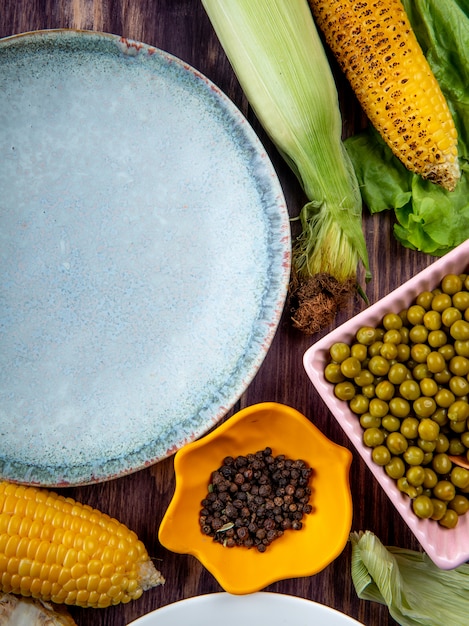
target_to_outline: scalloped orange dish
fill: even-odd
[[[174,463],[176,478],[175,492],[160,526],[159,539],[162,545],[173,552],[193,555],[210,571],[225,591],[234,594],[246,594],[258,591],[276,581],[289,578],[310,576],[322,570],[342,552],[348,539],[352,520],[352,504],[349,481],[349,471],[352,459],[351,451],[332,442],[302,414],[286,405],[271,402],[257,404],[243,409],[205,437],[189,444],[176,453]],[[226,456],[246,455],[263,449],[270,446],[274,455],[283,454],[292,459],[304,459],[313,469],[311,502],[313,511],[303,517],[303,528],[298,531],[287,531],[263,553],[254,548],[239,547],[227,548],[202,533],[199,524],[201,501],[205,498],[212,473],[219,467]]]

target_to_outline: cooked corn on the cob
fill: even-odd
[[[163,583],[164,579],[152,562],[144,546],[135,533],[113,518],[86,505],[79,504],[72,499],[49,491],[0,481],[0,591],[28,596],[56,603],[72,604],[84,607],[105,607],[139,598],[145,590]]]
[[[457,132],[447,103],[413,32],[401,0],[308,0],[314,16],[328,44],[349,81],[365,113],[394,153],[409,170],[449,190],[454,190],[460,175],[457,148]]]

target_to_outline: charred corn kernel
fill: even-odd
[[[153,565],[143,544],[134,532],[107,515],[52,492],[0,481],[0,592],[21,594],[46,601],[89,607],[105,607],[139,598],[145,590],[163,583],[164,579]]]
[[[394,153],[409,170],[451,191],[455,188],[460,176],[457,147],[457,132],[447,102],[414,34],[401,0],[308,0],[314,16],[328,44],[349,81],[365,113]]]

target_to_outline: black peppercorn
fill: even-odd
[[[283,455],[273,456],[271,448],[267,447],[262,450],[249,454],[236,457],[227,456],[220,467],[212,473],[209,492],[201,502],[202,507],[199,513],[199,523],[203,533],[212,537],[217,542],[227,547],[243,546],[249,548],[254,547],[260,552],[264,552],[268,546],[286,530],[301,530],[303,516],[312,512],[313,508],[309,503],[311,488],[307,485],[312,475],[312,469],[302,460],[292,460]]]

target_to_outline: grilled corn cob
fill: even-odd
[[[101,608],[139,598],[145,590],[163,583],[164,579],[151,561],[143,544],[132,531],[116,520],[86,505],[79,504],[72,499],[44,490],[0,481],[0,591],[28,596],[46,601],[88,607]]]
[[[460,176],[457,148],[457,132],[445,98],[418,43],[402,4],[401,0],[308,0],[319,28],[323,31],[326,41],[350,83],[366,115],[394,153],[409,170],[451,191],[455,188]]]

